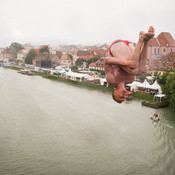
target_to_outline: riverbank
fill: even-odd
[[[70,84],[75,86],[84,87],[91,89],[99,90],[105,92],[112,92],[113,90],[113,88],[112,87],[108,87],[94,84],[86,82],[81,82],[68,79],[60,77],[53,75],[48,75],[45,73],[44,72],[32,71],[34,73],[39,76],[43,76],[41,77],[49,79],[62,82]],[[4,67],[6,68],[16,70],[18,71],[22,69],[23,68],[19,68],[14,66],[7,66],[9,67]]]
[[[41,77],[46,78],[52,80],[66,83],[72,85],[82,87],[86,87],[84,88],[99,90],[103,92],[108,92],[112,93],[113,91],[113,87],[108,87],[94,84],[87,82],[81,82],[68,79],[61,77],[60,77],[53,75],[48,75],[45,73],[44,72],[32,71],[34,73],[39,76],[43,76]],[[134,93],[130,95],[135,99],[139,99],[144,100],[146,101],[142,102],[142,105],[149,107],[157,108],[165,106],[159,103],[160,102],[155,102],[152,95],[149,95],[137,92],[134,92]],[[6,68],[16,70],[18,71],[22,69],[14,66],[7,66],[9,67],[4,67]],[[167,104],[166,105],[167,107]]]

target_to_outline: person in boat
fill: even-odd
[[[112,43],[109,48],[108,56],[105,59],[105,63],[104,67],[105,69],[106,79],[109,85],[115,88],[112,94],[113,98],[116,102],[121,103],[125,100],[127,95],[126,93],[125,84],[128,84],[133,82],[135,78],[135,75],[142,75],[147,72],[146,63],[147,59],[147,55],[148,41],[152,38],[154,37],[154,29],[151,25],[147,33],[146,31],[146,33],[142,31],[140,32],[138,41],[135,47],[134,48],[134,44],[126,40],[117,40]]]
[[[155,119],[159,121],[160,119],[157,113],[155,115]]]

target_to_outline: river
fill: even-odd
[[[136,100],[130,101],[126,101],[121,104],[114,102],[110,94],[95,90],[91,90],[84,88],[70,85],[56,81],[45,79],[39,76],[29,76],[20,74],[16,71],[0,67],[0,174],[3,175],[102,175],[175,175],[175,113],[167,108],[155,109],[142,106],[140,101]],[[158,113],[162,120],[158,122],[151,121],[150,116],[154,113]]]

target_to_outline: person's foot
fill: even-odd
[[[142,30],[139,34],[139,42],[143,42],[142,43],[144,42],[144,38],[145,32],[143,31]]]
[[[143,34],[144,42],[148,41],[152,38],[153,38],[155,34],[154,33],[154,28],[151,26],[150,26],[147,33]]]
[[[154,37],[155,33],[154,35],[154,28],[151,26],[150,26],[147,33],[146,33],[142,31],[139,33],[139,41],[142,42],[146,42],[150,40],[150,39]]]

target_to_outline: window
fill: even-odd
[[[154,52],[156,55],[156,49],[155,47]]]
[[[163,52],[165,52],[166,51],[164,47]]]

